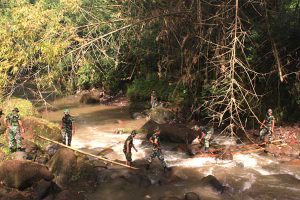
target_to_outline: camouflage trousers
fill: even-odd
[[[207,148],[208,149],[210,145],[210,140],[212,135],[209,133],[204,137],[204,144],[205,148]]]
[[[130,152],[126,153],[126,151],[123,151],[125,155],[126,159],[128,162],[132,162],[132,153]]]
[[[267,127],[269,128],[264,128],[261,130],[259,135],[260,135],[259,139],[261,140],[259,141],[264,141],[265,136],[268,136],[269,141],[272,141],[272,136],[271,127]]]
[[[157,157],[162,165],[164,166],[162,167],[166,167],[167,166],[165,161],[164,158],[163,154],[162,154],[161,150],[155,149],[154,148],[152,154],[151,154],[149,159],[148,160],[149,164],[151,164],[154,158]]]
[[[10,128],[8,132],[9,138],[9,148],[13,148],[18,147],[16,148],[21,148],[21,145],[22,139],[20,131],[19,126],[12,126],[11,130]]]
[[[209,140],[208,139],[204,139],[204,144],[205,148],[209,148],[210,144]]]
[[[71,146],[72,136],[72,130],[68,129],[63,129],[62,132],[63,144],[70,146]]]

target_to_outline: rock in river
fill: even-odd
[[[51,181],[54,177],[48,169],[47,167],[30,161],[16,160],[8,160],[3,162],[2,162],[0,166],[0,181],[4,183],[6,186],[20,189],[24,189],[31,186],[34,183],[38,181],[43,179],[47,181]]]

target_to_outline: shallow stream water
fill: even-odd
[[[177,174],[183,181],[167,184],[154,184],[148,188],[143,188],[130,185],[123,185],[121,190],[120,185],[112,183],[99,186],[93,193],[87,195],[88,199],[114,200],[157,199],[162,196],[177,196],[182,198],[185,192],[194,192],[204,199],[217,199],[266,200],[270,199],[283,200],[300,200],[300,166],[292,166],[281,163],[274,158],[263,153],[242,154],[238,154],[234,156],[233,160],[220,160],[213,158],[190,158],[184,153],[180,153],[172,150],[176,145],[163,143],[162,148],[168,165],[174,167]],[[72,142],[73,147],[85,150],[96,154],[100,151],[106,148],[111,148],[114,150],[106,155],[107,158],[115,160],[124,160],[123,149],[123,143],[129,134],[116,134],[115,130],[120,130],[139,129],[146,121],[146,119],[131,119],[129,113],[127,105],[121,103],[109,106],[103,105],[80,105],[75,97],[63,98],[52,103],[58,110],[42,114],[43,117],[51,121],[59,123],[62,117],[64,108],[69,108],[76,121],[76,133]],[[229,192],[225,194],[221,194],[209,188],[200,187],[198,183],[201,178],[208,175],[212,175],[229,188]],[[142,136],[133,141],[139,152],[133,152],[133,160],[141,160],[147,158],[151,147],[147,142],[143,142]],[[148,175],[153,183],[157,181],[161,175],[162,168],[157,167],[152,167]]]

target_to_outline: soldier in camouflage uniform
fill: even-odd
[[[164,171],[168,170],[170,168],[168,168],[161,150],[160,141],[160,136],[159,138],[160,132],[159,128],[157,128],[156,130],[155,128],[155,133],[151,136],[149,140],[152,145],[153,145],[152,154],[151,153],[149,160],[148,158],[148,163],[146,167],[147,171],[150,167],[150,165],[155,157],[157,157],[163,166],[164,167]]]
[[[270,143],[272,140],[272,134],[274,133],[275,119],[273,115],[272,114],[272,110],[270,109],[269,108],[266,116],[264,120],[261,125],[260,129],[261,129],[259,138],[260,142],[264,141],[266,134],[268,137]]]
[[[207,131],[208,130],[204,127],[195,126],[195,130],[199,133],[196,139],[198,139],[198,140],[200,144],[203,138],[204,140],[204,151],[207,152],[208,152],[208,151],[210,144],[210,140],[212,135],[214,131],[212,127]]]
[[[61,127],[62,131],[63,143],[66,145],[71,146],[72,137],[75,133],[74,119],[73,118],[70,114],[69,110],[67,109],[64,110],[64,115],[62,119],[62,122]]]
[[[156,92],[154,91],[152,91],[151,95],[151,99],[150,104],[151,102],[151,108],[155,108],[156,107],[158,102],[157,103],[157,99]]]
[[[5,125],[0,122],[0,134],[4,133],[6,128],[3,126]],[[0,119],[3,117],[1,116],[5,114],[3,112],[1,108],[0,110]]]
[[[19,112],[18,108],[14,108],[11,113],[10,113],[6,116],[5,123],[8,129],[9,143],[9,147],[11,152],[14,152],[16,149],[16,147],[18,151],[21,151],[22,139],[21,133],[24,134],[24,128],[21,120],[21,116],[18,114]]]
[[[123,152],[124,152],[126,159],[126,165],[131,166],[132,164],[132,155],[131,150],[133,147],[135,151],[138,152],[133,143],[133,139],[136,135],[136,132],[137,131],[133,130],[130,135],[131,136],[128,136],[124,144]]]

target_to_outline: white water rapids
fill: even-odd
[[[157,190],[164,194],[176,194],[181,195],[185,192],[194,191],[206,199],[253,199],[257,200],[276,199],[288,199],[295,200],[300,199],[300,166],[292,167],[282,164],[274,158],[261,154],[254,153],[250,154],[240,154],[234,155],[233,160],[221,160],[213,158],[191,158],[184,153],[180,153],[172,150],[176,146],[173,144],[162,143],[162,147],[167,165],[177,168],[177,174],[184,180],[181,184],[158,186],[154,186],[144,190],[143,189],[135,190],[129,188],[129,193],[122,193],[114,190],[113,186],[109,186],[100,189],[94,195],[91,195],[91,199],[101,197],[101,199],[120,199],[124,200],[135,199],[155,199],[158,197]],[[58,105],[66,105],[71,107],[71,114],[75,116],[77,129],[75,136],[73,137],[72,146],[79,149],[83,149],[96,154],[106,148],[111,148],[113,151],[105,155],[107,158],[115,160],[125,160],[123,152],[123,146],[128,134],[117,134],[113,132],[118,128],[131,129],[138,129],[145,123],[145,119],[133,120],[129,116],[127,107],[109,106],[83,106],[76,104],[70,104],[70,100],[64,101]],[[230,197],[226,197],[207,189],[198,187],[196,177],[203,177],[209,175],[214,175],[223,184],[232,189],[234,195]],[[142,160],[147,158],[151,149],[151,145],[139,136],[134,140],[134,144],[137,148],[138,152],[133,151],[133,160]],[[59,122],[62,116],[62,107],[57,111],[48,113],[43,116],[54,122]],[[114,198],[103,198],[104,193],[115,193]]]

